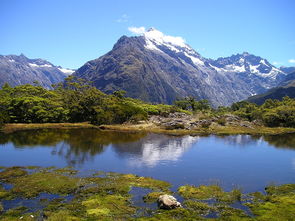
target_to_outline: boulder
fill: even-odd
[[[158,205],[159,208],[162,209],[170,210],[173,209],[180,207],[182,207],[180,203],[176,200],[176,198],[170,195],[164,194],[166,195],[160,195],[157,201]]]

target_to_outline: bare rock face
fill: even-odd
[[[158,206],[160,209],[164,209],[169,210],[177,208],[182,207],[181,203],[178,202],[175,197],[174,197],[170,195],[164,194],[166,195],[160,195],[157,201],[158,205]]]

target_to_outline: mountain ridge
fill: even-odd
[[[203,57],[186,43],[179,37],[168,36],[155,29],[150,29],[142,35],[129,37],[123,36],[115,43],[111,51],[96,59],[87,62],[72,75],[92,81],[97,88],[107,93],[111,93],[116,90],[123,90],[127,91],[127,96],[155,103],[172,103],[175,99],[187,96],[193,96],[199,99],[208,99],[213,106],[225,105],[229,105],[234,102],[245,99],[252,95],[265,92],[268,89],[276,86],[283,79],[286,74],[284,72],[272,65],[265,59],[246,53],[234,55],[225,58],[209,59]]]
[[[25,84],[32,84],[37,81],[42,86],[48,89],[52,89],[51,85],[63,81],[65,77],[74,72],[74,70],[63,68],[60,66],[56,66],[49,62],[43,59],[38,58],[36,59],[31,59],[22,54],[18,55],[0,55],[0,87],[5,83],[11,84],[9,85],[14,86]]]

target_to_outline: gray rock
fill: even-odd
[[[160,195],[157,201],[158,205],[158,206],[160,209],[164,209],[169,210],[177,208],[182,207],[181,203],[178,202],[175,197],[174,197],[170,195],[164,194],[166,195]]]

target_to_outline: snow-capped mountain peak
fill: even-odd
[[[200,66],[198,65],[204,66],[204,59],[193,49],[188,45],[182,37],[176,37],[168,35],[166,35],[158,30],[154,28],[150,28],[145,32],[143,34],[146,44],[145,43],[145,48],[156,51],[161,53],[170,54],[168,51],[171,51],[173,55],[174,54],[177,53],[179,57],[180,56],[185,57],[185,59],[189,59],[193,65]]]
[[[177,37],[166,35],[161,32],[158,30],[154,28],[151,28],[143,34],[145,38],[154,42],[157,44],[168,44],[173,45],[179,47],[187,48],[188,47],[185,42],[185,40],[181,37]]]

